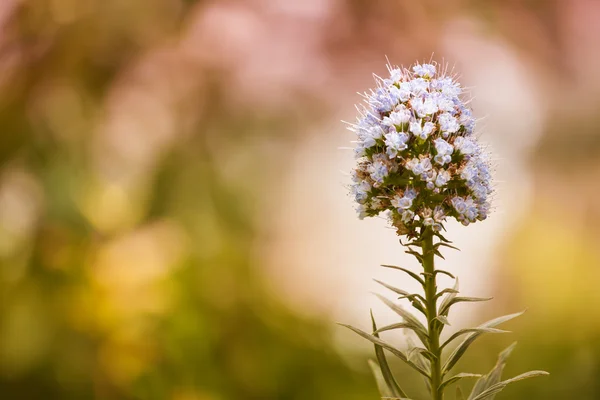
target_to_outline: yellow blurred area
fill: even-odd
[[[386,59],[404,66],[418,60],[448,61],[471,92],[479,132],[494,154],[496,189],[495,210],[489,220],[470,228],[449,224],[448,235],[462,251],[448,253],[443,267],[460,276],[464,296],[495,296],[495,302],[458,308],[452,329],[481,322],[486,316],[528,308],[511,337],[484,338],[458,367],[479,373],[489,370],[498,352],[515,339],[521,343],[507,366],[507,377],[535,368],[552,372],[548,380],[521,383],[496,398],[600,400],[600,247],[600,119],[596,116],[600,98],[600,3],[594,0],[545,1],[273,0],[1,0],[0,5],[0,399],[249,400],[378,399],[378,392],[367,365],[373,347],[333,323],[345,322],[369,329],[369,309],[373,308],[380,324],[396,320],[370,294],[374,277],[400,287],[406,284],[398,274],[374,269],[381,263],[411,263],[383,220],[357,221],[346,186],[353,153],[344,149],[353,138],[339,120],[353,121],[360,93],[372,85],[372,73],[384,75]],[[417,379],[398,362],[392,366],[415,398],[424,398]],[[386,336],[394,343],[405,345],[406,335]]]

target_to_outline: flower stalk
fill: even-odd
[[[442,382],[441,360],[440,339],[440,335],[444,325],[438,320],[436,275],[435,271],[434,260],[435,256],[433,244],[433,233],[429,228],[425,228],[422,241],[422,265],[424,269],[424,285],[427,315],[428,335],[428,350],[432,353],[430,385],[433,400],[443,400],[443,392],[439,388]]]

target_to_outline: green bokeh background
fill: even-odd
[[[237,86],[232,77],[254,50],[232,57],[254,42],[235,48],[221,47],[219,37],[236,28],[243,39],[244,26],[222,24],[222,15],[245,13],[262,16],[259,23],[284,25],[264,1],[121,0],[2,0],[0,16],[0,398],[9,400],[50,399],[148,399],[201,400],[299,399],[355,400],[379,398],[362,349],[345,348],[334,340],[335,321],[313,317],[287,305],[270,291],[255,246],[261,238],[259,211],[284,171],[288,153],[341,106],[331,101],[332,82],[313,82],[299,71],[285,82],[271,81],[268,62],[250,89]],[[516,338],[520,344],[505,372],[509,377],[529,369],[548,369],[552,377],[523,382],[506,390],[498,399],[600,399],[600,255],[598,251],[600,123],[594,108],[599,95],[579,80],[567,61],[569,25],[563,24],[560,1],[327,1],[307,3],[335,7],[317,35],[294,18],[304,12],[301,6],[285,15],[299,27],[286,46],[297,47],[309,36],[318,41],[321,61],[342,71],[386,53],[404,62],[428,56],[444,40],[443,22],[458,17],[472,18],[513,47],[526,63],[540,68],[540,80],[561,80],[563,87],[581,91],[585,107],[567,107],[553,113],[528,164],[534,176],[535,198],[525,221],[498,246],[506,267],[495,273],[496,306],[480,318],[531,306],[528,316],[508,326],[518,333],[512,339],[484,338],[458,367],[475,372],[489,371],[498,352]],[[414,393],[420,380],[401,365],[393,364],[403,382]],[[575,224],[568,215],[571,198],[585,210],[587,224]],[[285,93],[286,102],[268,101],[274,87]],[[273,37],[267,34],[259,46],[269,54]],[[598,13],[592,2],[578,1],[577,5]],[[348,84],[353,90],[363,90],[362,81]]]

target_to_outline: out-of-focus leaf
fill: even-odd
[[[384,378],[381,370],[379,365],[372,359],[368,360],[368,364],[375,378],[376,383],[380,394],[383,398],[393,396]]]
[[[380,399],[385,400],[413,400],[413,399],[402,397],[383,397]]]
[[[457,385],[456,388],[456,400],[465,400],[462,390],[461,390],[460,386]]]
[[[380,389],[381,396],[390,395],[388,396],[406,397],[405,392],[401,388],[393,376],[382,347],[378,344],[374,344],[376,356],[379,364],[376,368],[379,371],[387,389],[385,393]],[[373,332],[373,336],[379,338],[377,331],[377,326],[372,311],[371,312],[371,316]],[[373,369],[372,364],[371,367]]]
[[[523,374],[517,376],[513,378],[500,382],[493,385],[478,395],[471,400],[488,400],[494,397],[490,397],[502,391],[505,387],[511,383],[530,378],[549,375],[549,373],[545,371],[530,371]]]
[[[450,326],[451,325],[448,320],[447,317],[443,316],[444,315],[440,315],[435,318],[435,319],[441,322],[442,324]]]
[[[410,362],[403,352],[378,338],[350,325],[339,324],[353,331],[368,340],[375,344],[376,344],[389,351],[421,374],[429,378],[429,373],[411,361]]]
[[[468,335],[451,354],[446,362],[443,367],[442,372],[447,373],[459,360],[466,351],[471,344],[480,336],[485,332],[478,331],[477,332],[473,332]],[[500,324],[508,321],[522,315],[525,311],[503,316],[502,316],[486,322],[476,328],[491,328]]]
[[[478,395],[491,386],[500,382],[503,370],[506,364],[508,358],[512,352],[515,347],[517,343],[515,342],[508,347],[503,351],[499,355],[497,362],[494,368],[489,373],[478,380],[474,386],[468,400],[471,400]],[[496,395],[491,395],[488,400],[493,400]]]

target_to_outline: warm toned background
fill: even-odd
[[[526,316],[507,325],[515,334],[483,338],[458,367],[469,372],[485,372],[493,365],[496,353],[516,339],[520,343],[506,371],[511,376],[529,369],[547,369],[552,376],[523,382],[506,390],[498,399],[600,399],[600,1],[590,0],[214,0],[0,0],[0,399],[5,400],[97,399],[216,400],[363,400],[379,398],[366,364],[372,347],[333,323],[339,320],[367,328],[369,307],[383,323],[393,317],[373,299],[373,277],[384,278],[397,286],[408,285],[401,276],[375,268],[379,263],[400,263],[414,267],[383,220],[357,221],[344,185],[353,160],[347,148],[352,137],[339,120],[353,120],[358,94],[373,84],[371,73],[384,74],[386,55],[395,64],[409,64],[417,60],[448,60],[471,90],[480,135],[494,153],[497,184],[495,212],[488,221],[466,228],[450,224],[448,234],[463,251],[449,253],[445,267],[460,276],[465,295],[496,296],[492,304],[459,306],[453,329],[500,314],[528,308]],[[419,378],[395,363],[400,378],[417,399]],[[387,338],[402,347],[402,335]]]

